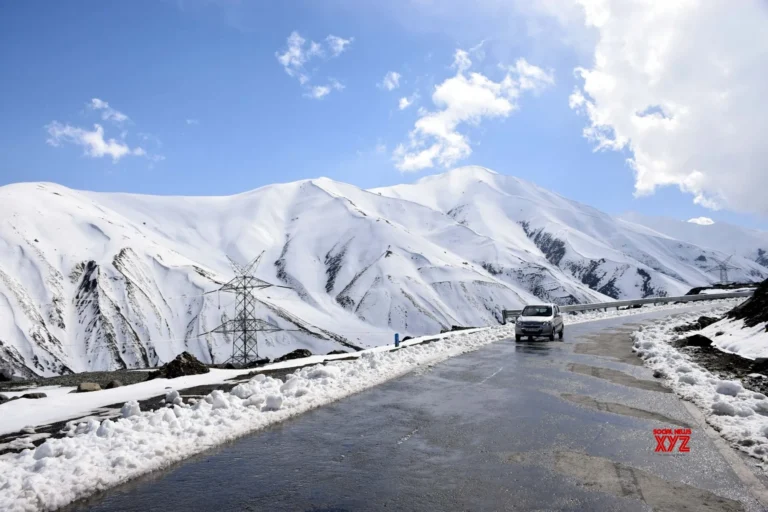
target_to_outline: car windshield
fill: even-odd
[[[549,306],[526,306],[522,312],[522,316],[528,316],[526,317],[536,316],[545,317],[552,316],[552,308]]]

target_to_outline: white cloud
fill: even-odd
[[[101,118],[106,121],[112,121],[119,124],[128,121],[129,117],[123,113],[110,107],[109,103],[98,98],[92,98],[90,103],[87,104],[87,107],[92,110],[96,110],[101,111]]]
[[[381,83],[378,84],[379,87],[387,90],[391,91],[398,88],[401,76],[398,72],[393,71],[389,71],[384,77]]]
[[[657,187],[673,185],[692,195],[695,203],[711,208],[723,207],[738,211],[768,213],[765,191],[768,187],[768,145],[764,139],[768,129],[768,72],[768,7],[759,1],[733,3],[722,0],[649,1],[633,0],[578,0],[582,9],[582,22],[597,35],[592,66],[576,69],[581,83],[570,98],[571,107],[585,115],[588,122],[583,134],[595,143],[597,149],[631,151],[628,162],[636,175],[636,195],[652,194]]]
[[[186,119],[185,121],[187,125],[199,125],[200,123],[201,122],[197,119]]]
[[[407,97],[401,97],[399,101],[398,106],[399,110],[404,110],[413,105],[414,102],[418,100],[419,96],[418,92],[414,92],[411,96]]]
[[[519,59],[514,66],[505,67],[506,74],[499,83],[479,73],[467,73],[472,64],[469,53],[460,49],[455,52],[453,66],[457,73],[435,87],[432,97],[436,110],[419,109],[419,118],[409,136],[409,144],[400,144],[393,153],[396,167],[403,172],[416,171],[438,165],[448,167],[469,156],[472,152],[470,141],[458,128],[464,124],[477,125],[485,118],[505,118],[518,108],[518,98],[523,91],[536,92],[554,83],[552,74],[530,64],[523,59]]]
[[[310,97],[316,99],[320,99],[326,96],[333,90],[342,90],[346,87],[335,79],[331,78],[327,85],[311,86],[305,94],[305,96]]]
[[[711,225],[715,223],[711,218],[705,217],[701,216],[703,217],[692,218],[687,221],[687,222],[701,225]]]
[[[340,56],[352,42],[354,38],[346,39],[336,36],[330,35],[326,37],[327,51],[323,44],[313,41],[308,41],[295,31],[287,38],[286,47],[283,52],[276,52],[275,56],[288,75],[297,79],[302,87],[306,90],[304,96],[317,99],[323,98],[334,90],[343,90],[344,86],[337,80],[329,79],[327,84],[323,85],[312,84],[312,79],[305,66],[309,62],[315,58],[325,59],[329,52],[331,58]]]
[[[118,141],[113,138],[105,139],[103,126],[95,123],[93,131],[54,121],[45,126],[49,136],[46,143],[58,148],[63,142],[83,146],[86,155],[93,158],[98,158],[109,156],[115,162],[126,156],[147,156],[146,152],[142,147],[131,148],[126,144]]]
[[[329,35],[326,39],[331,52],[332,56],[337,56],[344,52],[347,48],[354,40],[354,38],[345,39],[334,35]]]
[[[311,97],[317,99],[323,98],[331,92],[331,88],[328,86],[312,86],[305,94],[306,96]]]

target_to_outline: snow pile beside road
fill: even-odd
[[[52,510],[145,473],[159,469],[217,445],[407,373],[420,366],[432,364],[510,336],[513,332],[510,326],[467,333],[458,333],[442,340],[392,351],[366,352],[359,359],[299,369],[284,382],[261,374],[225,393],[217,390],[192,405],[182,403],[172,391],[166,396],[167,408],[149,412],[141,412],[137,403],[129,402],[122,409],[122,419],[84,422],[73,426],[66,438],[48,440],[34,450],[0,456],[0,511]]]
[[[768,399],[765,395],[746,390],[739,380],[720,380],[706,369],[690,360],[689,356],[679,351],[669,343],[673,336],[671,328],[694,321],[702,313],[698,313],[686,315],[673,322],[655,324],[633,333],[634,340],[634,349],[644,360],[647,365],[665,376],[666,383],[681,397],[693,402],[707,413],[707,421],[726,439],[739,449],[768,464]],[[721,315],[728,311],[729,306],[720,306],[713,309],[710,314]]]
[[[609,309],[606,311],[594,310],[581,312],[575,315],[567,314],[563,314],[564,320],[566,325],[590,321],[629,316],[648,313],[655,311],[677,309],[684,308],[690,306],[710,306],[717,307],[718,311],[722,310],[721,313],[729,310],[738,304],[744,302],[744,298],[736,298],[732,299],[727,299],[699,301],[694,303],[676,304],[664,304],[656,306],[650,305],[646,305],[640,308],[624,309],[619,310],[613,309]]]
[[[754,359],[760,357],[768,357],[768,324],[763,323],[750,327],[745,326],[744,320],[738,319],[730,319],[726,318],[702,330],[700,334],[712,340],[714,346],[723,351],[733,353],[745,358]]]

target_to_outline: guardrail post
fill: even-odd
[[[399,333],[395,333],[394,336],[394,343],[396,348],[399,347],[400,342]]]

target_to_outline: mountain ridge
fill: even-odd
[[[226,297],[222,308],[209,294],[232,277],[228,257],[244,263],[265,250],[258,277],[294,290],[267,290],[260,297],[258,314],[288,330],[261,339],[260,354],[273,358],[295,348],[307,348],[316,353],[388,343],[395,331],[403,336],[433,333],[453,325],[488,325],[501,321],[501,310],[541,299],[563,304],[678,293],[716,281],[717,274],[705,272],[710,260],[726,254],[669,236],[643,225],[609,215],[525,181],[480,167],[467,167],[420,179],[414,184],[365,190],[327,177],[272,185],[229,196],[166,196],[78,191],[52,183],[20,183],[0,187],[0,363],[23,375],[51,375],[64,372],[153,366],[167,361],[185,349],[206,362],[223,362],[231,351],[231,338],[204,334],[229,317],[233,308]],[[743,256],[736,256],[734,278],[757,280],[768,277],[768,267]],[[768,247],[747,236],[742,244],[755,254]]]

